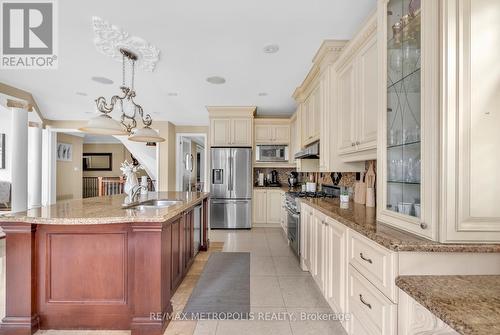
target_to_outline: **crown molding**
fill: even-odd
[[[207,110],[209,114],[209,118],[214,117],[232,116],[235,117],[254,117],[256,110],[257,106],[206,106]]]
[[[296,88],[292,96],[297,102],[303,102],[312,90],[315,83],[316,79],[328,66],[336,61],[343,50],[348,41],[342,40],[325,40],[323,42],[313,58],[313,65],[306,77],[300,86]]]
[[[15,100],[11,99],[7,99],[7,101],[6,103],[7,107],[16,108],[26,110],[31,113],[33,109],[33,105],[25,101]]]
[[[376,13],[372,13],[365,22],[361,29],[357,32],[355,36],[348,42],[340,56],[337,63],[342,65],[351,60],[355,54],[372,36],[376,35],[377,31],[377,18]]]
[[[0,93],[6,96],[8,101],[8,97],[19,99],[24,101],[26,105],[31,105],[31,111],[35,112],[42,123],[45,124],[46,120],[43,116],[32,94],[28,92],[6,84],[0,82]]]

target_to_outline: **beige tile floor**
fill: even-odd
[[[293,313],[292,319],[288,318],[284,320],[233,320],[171,321],[164,335],[300,335],[341,335],[346,334],[337,321],[303,321],[299,319],[302,313],[332,313],[330,309],[309,273],[301,271],[297,259],[288,246],[281,228],[255,228],[251,230],[232,231],[216,230],[211,232],[212,251],[237,252],[251,252],[251,311],[260,315],[277,316],[270,313]],[[172,298],[174,311],[182,311],[203,269],[210,253],[200,253],[197,257],[189,272]],[[36,335],[129,335],[129,331],[61,331],[50,330],[40,331]],[[4,240],[0,240],[0,316],[4,316],[4,299],[5,295],[4,274],[4,263],[5,244]]]

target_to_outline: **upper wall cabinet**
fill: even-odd
[[[256,108],[257,107],[208,107],[210,123],[210,146],[230,146],[253,147],[253,120]]]
[[[379,81],[378,76],[378,52],[376,31],[377,23],[376,16],[372,15],[361,31],[351,40],[335,65],[335,75],[338,81],[334,93],[336,97],[335,101],[338,112],[338,120],[336,127],[338,138],[337,142],[339,153],[344,161],[358,161],[372,159],[376,159],[377,135],[377,121],[378,93],[377,89]]]
[[[442,10],[444,31],[441,39],[444,63],[441,75],[444,79],[441,87],[443,106],[441,122],[444,126],[442,136],[442,168],[440,205],[441,211],[439,220],[442,224],[440,231],[440,240],[448,242],[471,241],[500,241],[500,155],[498,155],[500,143],[500,68],[498,58],[500,47],[498,38],[500,34],[500,1],[476,0],[443,0]]]
[[[314,65],[301,86],[297,88],[293,96],[297,101],[299,106],[296,115],[296,119],[299,124],[298,135],[301,140],[300,146],[304,146],[318,140],[320,141],[320,156],[319,161],[315,162],[318,166],[311,166],[309,160],[297,160],[297,169],[301,171],[329,172],[333,171],[352,172],[364,171],[364,162],[346,162],[340,155],[337,132],[338,126],[339,114],[346,111],[337,104],[338,98],[338,89],[341,84],[335,69],[339,57],[345,53],[345,41],[325,41],[320,48],[313,61]],[[347,94],[354,92],[354,88],[350,88]]]
[[[325,94],[330,94],[322,89],[321,84],[321,79],[322,75],[328,68],[338,57],[345,45],[345,41],[326,40],[323,43],[313,59],[313,66],[301,85],[295,91],[293,95],[298,104],[297,121],[300,126],[300,146],[303,147],[319,140],[322,141],[321,136],[321,118],[322,113],[330,111],[330,105],[324,105]]]
[[[290,121],[287,119],[255,119],[254,124],[255,144],[281,144],[290,145]]]
[[[431,239],[446,243],[465,242],[500,242],[500,175],[498,171],[500,156],[496,154],[500,141],[499,131],[500,79],[497,60],[500,49],[493,36],[500,36],[500,2],[483,0],[411,0],[379,0],[379,49],[382,61],[380,87],[378,163],[378,193],[377,217],[380,221]]]
[[[379,0],[379,44],[381,63],[379,89],[381,100],[379,111],[378,193],[377,216],[378,220],[433,240],[437,240],[438,161],[439,89],[438,65],[439,61],[439,2],[432,0],[417,1],[397,0]]]

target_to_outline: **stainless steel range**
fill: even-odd
[[[285,197],[285,207],[287,211],[287,233],[290,246],[296,255],[300,257],[300,198],[330,198],[339,197],[340,193],[340,189],[338,186],[326,185],[322,185],[323,192],[286,192]]]

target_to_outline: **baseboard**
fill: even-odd
[[[281,224],[279,223],[253,223],[252,226],[252,228],[282,228]]]

